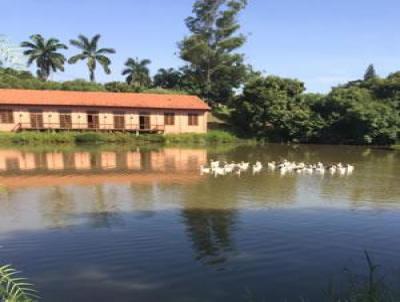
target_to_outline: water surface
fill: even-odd
[[[400,276],[400,153],[361,147],[269,145],[265,147],[231,146],[207,149],[196,148],[110,149],[106,147],[43,151],[0,149],[0,263],[11,263],[29,277],[39,290],[43,301],[246,301],[246,293],[251,292],[257,300],[298,301],[301,296],[319,302],[331,281],[344,282],[343,268],[347,267],[360,274],[364,273],[366,268],[363,251],[367,250],[380,265],[389,283],[397,284]],[[349,162],[357,167],[352,175],[285,175],[264,171],[259,175],[244,174],[239,177],[232,175],[217,178],[199,174],[198,166],[212,159],[231,161],[268,161],[282,159],[311,162]]]

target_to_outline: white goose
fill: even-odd
[[[215,177],[217,177],[219,175],[224,176],[225,174],[226,176],[225,169],[221,167],[216,167],[213,171]]]
[[[211,170],[214,170],[220,166],[220,162],[218,161],[211,161],[210,164]]]
[[[347,173],[350,174],[354,171],[354,166],[350,164],[347,164],[346,167]]]
[[[262,162],[257,161],[255,165],[252,166],[252,169],[253,175],[256,174],[260,173],[263,167],[261,163]]]
[[[209,174],[211,173],[211,169],[208,167],[203,166],[205,165],[201,165],[200,168],[200,173],[201,175],[205,174]]]
[[[270,170],[275,170],[276,168],[276,162],[274,161],[270,162],[269,161],[267,165]]]

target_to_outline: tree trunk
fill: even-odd
[[[95,81],[95,75],[94,70],[90,70],[90,80],[93,84]]]

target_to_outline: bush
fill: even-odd
[[[57,133],[55,132],[21,132],[19,133],[10,133],[6,135],[3,134],[2,137],[7,138],[9,142],[16,144],[37,144],[35,143],[46,144],[48,143],[53,144],[59,144],[74,143],[74,136],[72,133],[64,132]]]
[[[236,141],[237,139],[235,136],[228,132],[222,131],[211,131],[206,134],[206,138],[207,142],[214,143],[219,143],[217,142],[224,143],[231,143]]]
[[[237,141],[237,137],[228,132],[222,131],[209,131],[208,133],[204,134],[189,133],[177,134],[169,134],[165,135],[165,141],[168,143],[178,144],[182,143],[193,144],[220,143],[232,143]]]
[[[90,132],[86,133],[80,133],[75,136],[75,140],[73,140],[77,143],[99,143],[104,142],[106,141],[104,135],[100,133],[97,133]]]

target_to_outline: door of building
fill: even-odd
[[[150,130],[150,116],[147,114],[141,114],[139,117],[140,130]]]
[[[122,112],[114,112],[113,116],[114,120],[114,129],[119,130],[124,130],[125,128],[125,114]]]
[[[59,116],[60,120],[60,128],[63,129],[71,129],[72,127],[72,121],[71,112],[69,111],[62,111]]]
[[[98,129],[99,127],[99,117],[98,112],[91,111],[93,112],[87,112],[87,118],[88,128],[91,129]]]
[[[36,111],[36,110],[30,112],[30,118],[31,128],[36,129],[42,129],[43,127],[43,115],[41,111]]]

